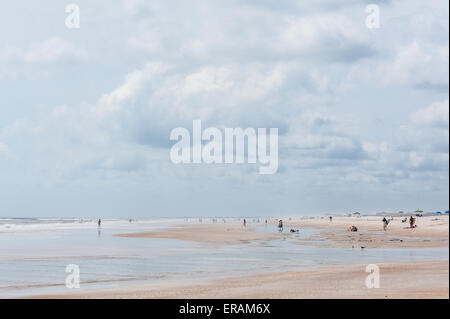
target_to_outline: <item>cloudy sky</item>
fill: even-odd
[[[421,208],[427,211],[447,210],[449,201],[449,30],[448,1],[374,1],[380,5],[380,29],[370,29],[365,25],[367,1],[348,0],[292,1],[260,0],[189,1],[179,0],[73,1],[80,7],[80,29],[70,29],[65,26],[67,2],[55,1],[16,1],[0,2],[0,216],[101,216],[105,217],[200,216],[242,216],[395,211]],[[275,175],[258,175],[258,165],[175,165],[170,160],[170,131],[176,127],[191,128],[194,119],[201,119],[204,127],[275,127],[279,129],[279,169]]]

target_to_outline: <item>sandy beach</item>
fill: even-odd
[[[449,241],[449,220],[448,216],[436,216],[420,217],[416,219],[417,228],[410,228],[408,222],[402,222],[403,217],[395,217],[389,224],[386,231],[383,230],[382,217],[378,216],[372,216],[359,218],[351,217],[341,217],[333,218],[332,222],[327,218],[304,219],[300,221],[295,221],[287,222],[288,225],[294,228],[299,227],[315,227],[321,229],[320,235],[310,238],[312,245],[332,247],[359,247],[382,248],[426,247],[448,247]],[[347,232],[348,227],[353,225],[358,228],[358,232]],[[317,243],[317,241],[323,241],[323,243]]]
[[[449,216],[436,216],[416,217],[416,223],[418,227],[411,229],[408,222],[403,223],[402,219],[410,217],[406,216],[404,217],[396,217],[390,222],[386,232],[386,234],[412,237],[427,238],[448,238],[449,234]],[[309,227],[342,228],[345,228],[353,224],[362,230],[373,231],[371,232],[383,231],[382,222],[382,216],[369,216],[365,217],[334,217],[331,223],[328,218],[307,218],[292,222],[287,221],[288,224]]]
[[[330,265],[324,264],[308,269],[292,271],[273,271],[262,273],[253,272],[238,276],[229,276],[225,278],[169,279],[162,282],[145,281],[139,284],[122,284],[113,288],[97,289],[89,289],[82,292],[73,291],[59,294],[41,294],[27,297],[50,298],[449,298],[449,263],[448,259],[407,262],[398,261],[377,263],[380,269],[380,289],[368,289],[365,284],[367,264],[360,262],[349,264]],[[342,249],[351,248],[355,251],[398,248],[398,252],[409,248],[427,249],[435,247],[448,247],[448,216],[417,218],[418,228],[408,228],[408,224],[401,222],[401,218],[395,218],[385,232],[381,222],[382,216],[361,217],[363,218],[341,217],[334,218],[331,223],[328,218],[286,218],[284,232],[279,233],[276,228],[276,219],[269,220],[267,227],[269,231],[260,231],[264,224],[251,222],[245,227],[238,221],[222,224],[179,224],[175,226],[147,232],[130,232],[113,234],[118,238],[139,240],[168,239],[191,242],[200,247],[215,247],[219,250],[225,245],[252,246],[266,247],[274,240],[290,240],[293,244]],[[351,225],[358,226],[358,232],[348,232],[347,228]],[[316,229],[312,236],[301,235],[308,229]],[[301,230],[299,234],[293,234],[288,231],[292,228]]]
[[[299,230],[300,237],[304,228],[316,228],[321,229],[319,233],[310,237],[302,237],[303,244],[325,247],[378,248],[388,247],[392,248],[413,247],[421,248],[430,247],[448,247],[449,235],[449,216],[435,217],[426,217],[418,218],[417,223],[418,227],[411,229],[408,223],[403,223],[399,217],[390,222],[386,231],[383,230],[382,217],[374,216],[357,218],[353,217],[336,217],[330,222],[328,218],[294,219],[284,219],[284,233],[278,233],[275,228],[276,222],[271,220],[268,227],[272,227],[274,232],[263,232],[254,230],[256,225],[263,225],[251,223],[245,228],[240,223],[226,224],[215,224],[181,225],[155,232],[146,232],[117,234],[117,236],[135,238],[165,238],[194,241],[201,243],[221,245],[226,244],[247,243],[251,241],[268,241],[274,239],[288,238],[298,234],[290,233],[290,229]],[[353,225],[359,229],[356,233],[347,231],[348,227]]]
[[[102,231],[94,227],[75,224],[73,230],[7,233],[0,234],[6,239],[14,235],[16,247],[5,246],[0,255],[0,267],[4,267],[5,274],[12,273],[8,265],[12,262],[16,264],[18,280],[6,275],[2,280],[7,284],[0,288],[0,297],[11,296],[18,298],[449,298],[448,216],[417,217],[417,228],[409,229],[409,224],[396,217],[384,232],[380,216],[363,217],[334,217],[331,223],[328,217],[284,217],[284,232],[278,232],[276,218],[259,219],[247,219],[246,228],[238,218],[214,223],[206,218],[203,222],[177,220],[156,224],[152,222],[105,221]],[[66,264],[80,264],[82,290],[66,289],[64,282]],[[380,289],[366,289],[365,280],[368,275],[365,268],[369,263],[380,266]],[[27,284],[17,284],[24,273],[30,273]],[[358,228],[358,232],[348,232],[348,227],[353,225]],[[36,269],[48,269],[41,273],[35,273]],[[291,234],[291,229],[300,230]]]
[[[248,243],[254,241],[278,239],[288,235],[274,231],[270,233],[257,231],[250,225],[244,228],[241,224],[235,223],[229,223],[227,224],[209,224],[187,225],[179,225],[175,227],[165,229],[160,231],[152,232],[143,232],[135,233],[117,234],[118,237],[141,238],[163,238],[170,239],[185,240],[208,244],[221,245],[231,244]]]
[[[356,298],[360,299],[369,298],[415,298],[419,299],[428,298],[449,298],[449,261],[431,261],[429,262],[380,264],[380,288],[374,288],[370,289],[365,286],[365,279],[367,275],[364,265],[338,266],[328,267],[323,269],[297,272],[285,272],[220,279],[194,280],[127,286],[116,289],[98,290],[81,294],[42,295],[37,298],[200,298],[215,298],[219,299],[234,298],[242,299],[251,298],[330,298],[337,299]]]

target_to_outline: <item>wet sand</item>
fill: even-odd
[[[263,232],[255,230],[255,226],[262,225],[249,223],[245,228],[239,223],[219,224],[180,225],[176,227],[153,232],[129,233],[116,235],[121,237],[142,238],[166,238],[182,240],[186,240],[216,245],[246,243],[259,240],[268,241],[274,239],[280,239],[295,235],[288,232],[292,229],[299,229],[302,242],[297,243],[324,247],[357,248],[363,247],[372,248],[415,248],[448,247],[449,239],[449,216],[435,217],[423,217],[417,219],[418,228],[410,229],[408,223],[402,223],[400,218],[395,218],[389,225],[387,231],[383,231],[382,217],[373,216],[361,218],[343,217],[334,218],[331,223],[328,218],[300,219],[285,220],[285,228],[283,233],[277,232],[275,219],[271,221],[267,227],[274,232]],[[312,228],[321,229],[318,233],[312,236],[302,236],[303,228]],[[350,225],[354,225],[358,228],[358,232],[352,232],[346,231]]]
[[[250,274],[238,277],[217,279],[169,280],[162,282],[144,282],[132,285],[123,284],[115,288],[87,290],[83,292],[72,291],[67,293],[51,295],[39,295],[38,298],[444,298],[449,299],[449,260],[444,260],[427,261],[379,263],[381,287],[377,289],[368,289],[365,285],[365,280],[368,274],[365,270],[366,265],[330,265],[308,270],[274,272],[262,274]],[[119,234],[114,235],[124,238],[140,238],[144,239],[161,238],[193,241],[200,244],[217,246],[233,244],[251,244],[290,237],[298,241],[298,245],[305,245],[352,248],[409,248],[448,247],[448,216],[417,218],[417,228],[411,229],[408,223],[402,223],[400,218],[396,218],[390,223],[387,231],[383,231],[382,217],[373,217],[352,218],[348,217],[334,218],[331,223],[328,218],[300,219],[302,218],[285,219],[285,229],[283,233],[277,232],[275,219],[270,220],[267,231],[258,231],[261,224],[250,223],[244,228],[239,222],[222,224],[186,224],[157,231]],[[310,236],[302,235],[302,229],[313,228],[317,230]],[[347,228],[352,225],[358,226],[358,232],[348,232]],[[300,235],[289,233],[290,228],[300,229]]]
[[[367,288],[365,282],[368,275],[365,265],[330,266],[321,269],[302,271],[293,271],[217,279],[181,280],[162,283],[146,283],[115,288],[91,291],[83,293],[71,293],[55,295],[41,295],[37,298],[200,298],[218,298],[222,299],[233,298],[243,299],[250,298],[272,299],[277,298],[323,298],[354,299],[375,298],[379,299],[398,298],[411,298],[415,299],[432,298],[449,298],[449,261],[428,261],[426,262],[404,263],[389,263],[379,264],[380,270],[380,288]]]
[[[263,232],[255,231],[255,227],[251,226],[244,227],[240,224],[236,223],[229,223],[227,224],[210,224],[188,225],[180,225],[176,227],[169,228],[159,231],[121,234],[117,234],[116,236],[134,238],[160,238],[186,240],[209,244],[213,244],[217,245],[222,244],[230,244],[249,243],[258,240],[268,240],[281,238],[285,235],[277,232]]]

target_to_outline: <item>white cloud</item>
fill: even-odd
[[[131,14],[135,14],[139,8],[140,8],[145,5],[145,1],[143,0],[124,0],[123,2],[123,6],[126,12]]]
[[[141,183],[157,185],[153,198],[167,198],[172,194],[161,189],[171,188],[184,178],[189,186],[194,181],[206,190],[192,197],[193,205],[203,202],[201,196],[223,194],[213,187],[224,184],[223,195],[236,188],[250,192],[262,185],[266,189],[257,198],[271,198],[274,191],[284,195],[276,202],[277,210],[322,207],[336,203],[347,209],[357,198],[356,193],[377,205],[377,194],[416,199],[414,191],[441,186],[448,189],[448,99],[442,101],[448,94],[448,14],[442,10],[410,19],[414,11],[421,12],[429,4],[382,2],[382,29],[369,30],[364,26],[365,13],[363,4],[356,0],[325,0],[313,2],[246,1],[206,2],[124,0],[121,5],[100,1],[96,6],[95,24],[86,24],[77,32],[62,31],[68,38],[44,36],[58,17],[43,15],[42,26],[24,36],[12,29],[5,37],[25,44],[0,47],[0,79],[1,83],[0,140],[1,168],[18,184],[28,184],[19,176],[26,176],[31,182],[52,180],[67,188],[73,180],[82,181],[94,198],[98,193],[97,182],[108,185],[118,178],[122,187],[146,194],[141,207],[149,208],[147,189]],[[221,127],[278,127],[280,136],[280,171],[270,178],[255,177],[251,167],[174,167],[168,160],[169,132],[178,125],[190,128],[193,119],[201,119],[204,125]],[[337,193],[345,195],[334,202],[328,197]],[[430,104],[412,115],[413,110]],[[179,187],[182,194],[190,187]],[[244,194],[235,197],[244,201]],[[312,201],[308,207],[303,199]]]
[[[69,106],[67,104],[63,104],[55,107],[52,112],[52,117],[56,119],[59,118],[61,118],[68,114],[70,110]]]
[[[448,69],[449,65],[448,54],[448,44],[445,45],[422,41],[416,39],[406,45],[403,45],[396,48],[394,58],[383,61],[378,65],[377,71],[380,80],[387,85],[393,84],[400,85],[404,84],[408,85],[412,85],[424,83],[446,83],[448,87]]]
[[[250,65],[244,70],[244,74],[236,76],[242,79],[240,84],[235,88],[237,96],[244,99],[258,100],[264,98],[269,94],[278,90],[282,87],[286,80],[289,66],[281,63],[268,68],[266,66],[258,65]]]
[[[417,67],[423,65],[429,65],[432,60],[432,56],[424,52],[421,46],[418,42],[414,42],[403,48],[398,49],[395,59],[391,64],[384,65],[382,71],[384,78],[387,83],[402,82],[402,83],[407,82],[405,83],[411,82],[412,73],[417,71]]]
[[[372,54],[371,49],[371,45],[366,33],[361,32],[361,28],[357,26],[349,19],[343,15],[335,14],[322,14],[320,15],[296,18],[288,18],[288,22],[287,26],[281,33],[278,43],[275,43],[274,48],[279,51],[300,54],[312,55],[328,59],[340,61],[352,60]]]
[[[118,111],[123,107],[126,102],[133,100],[142,88],[145,81],[149,80],[153,76],[161,73],[165,71],[166,67],[159,63],[150,63],[145,65],[143,69],[134,71],[126,75],[125,79],[122,85],[111,92],[103,95],[92,109],[93,113],[97,115],[102,116]]]
[[[77,47],[67,40],[58,37],[54,37],[42,42],[31,44],[28,49],[23,49],[11,46],[0,48],[0,61],[16,61],[30,63],[47,63],[59,61],[65,59],[83,60],[87,59],[88,55],[86,51]]]
[[[419,110],[411,116],[411,120],[413,124],[435,127],[449,128],[449,99],[445,100],[440,102],[436,102],[423,109]]]
[[[187,95],[203,93],[208,93],[216,91],[223,91],[228,89],[233,86],[233,82],[231,78],[231,70],[226,67],[212,68],[214,67],[208,67],[189,75],[185,77],[184,82],[181,93],[184,95]]]

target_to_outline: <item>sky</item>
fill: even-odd
[[[266,0],[183,1],[173,0],[72,1],[79,7],[80,28],[66,27],[66,3],[57,0],[29,1],[0,1],[0,216],[19,217],[55,216],[90,217],[267,216],[341,214],[357,211],[364,213],[410,211],[420,208],[426,211],[449,210],[449,2],[442,0],[359,1],[355,0],[284,1]],[[178,126],[192,130],[192,120],[201,120],[203,127],[279,128],[279,170],[273,175],[258,174],[259,164],[174,164],[170,159],[170,131]],[[378,4],[380,11],[380,28],[368,28],[366,7],[368,3]]]

